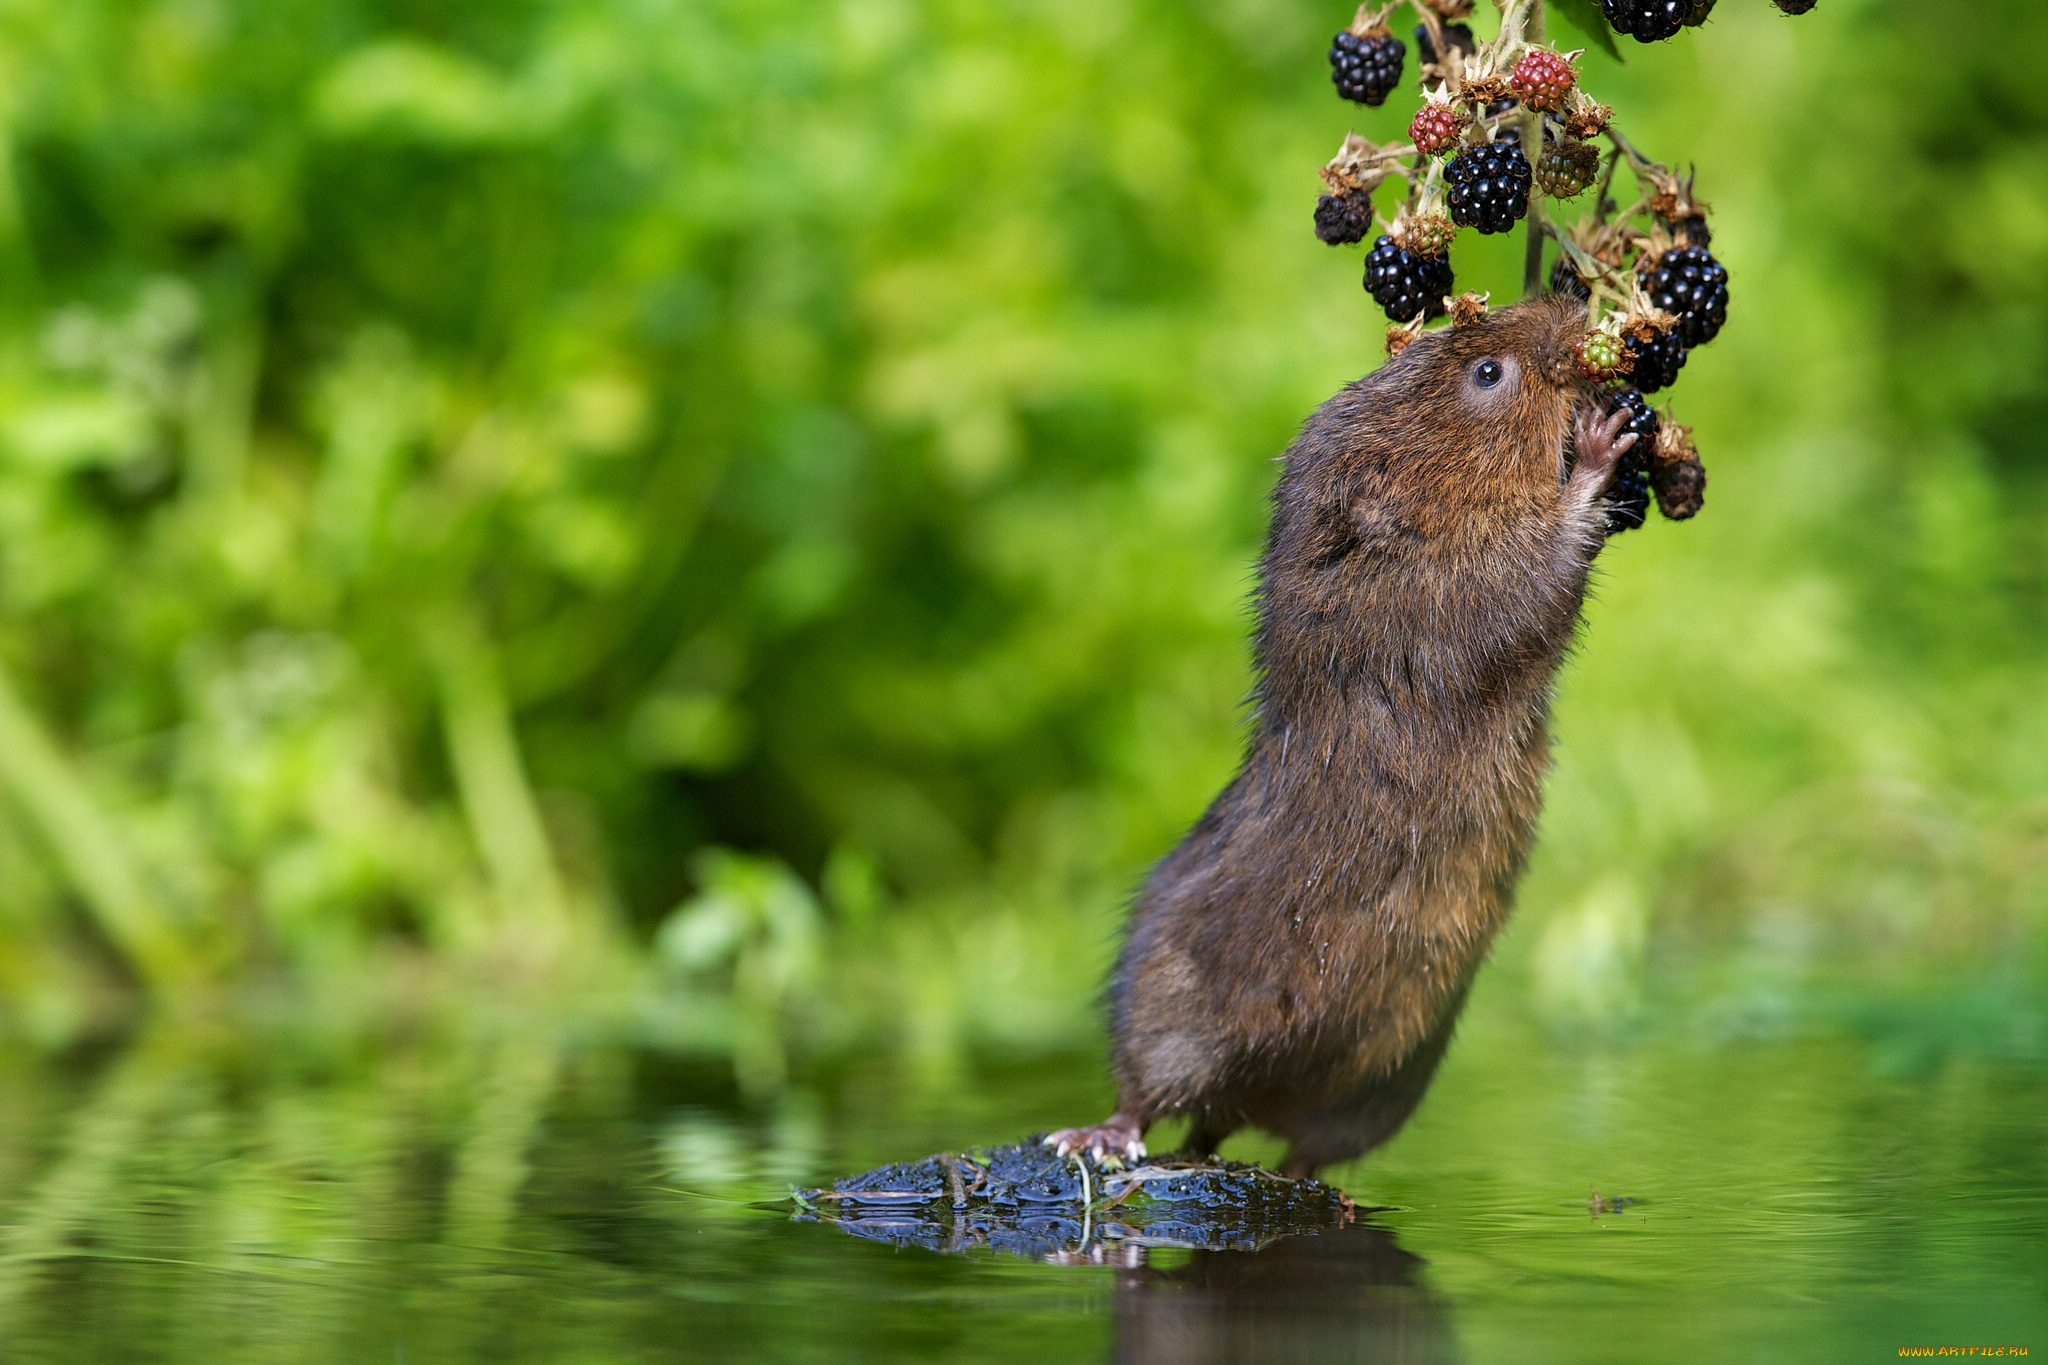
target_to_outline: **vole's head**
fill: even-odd
[[[1316,542],[1311,555],[1331,552],[1319,543],[1342,534],[1361,517],[1395,517],[1408,533],[1428,538],[1463,526],[1480,530],[1521,508],[1557,498],[1573,411],[1589,388],[1577,372],[1574,347],[1583,334],[1584,306],[1568,296],[1551,295],[1492,313],[1470,325],[1427,332],[1386,365],[1333,397],[1312,418],[1291,452],[1279,497],[1277,531]]]
[[[1276,500],[1268,591],[1277,589],[1277,575],[1298,572],[1326,584],[1359,547],[1430,542],[1478,547],[1511,525],[1556,514],[1573,411],[1589,389],[1576,369],[1575,346],[1583,334],[1583,306],[1568,296],[1552,295],[1493,313],[1468,326],[1431,331],[1379,370],[1343,390],[1317,411],[1291,450]]]
[[[1554,294],[1490,314],[1473,324],[1427,334],[1367,382],[1383,412],[1387,404],[1414,417],[1402,434],[1406,458],[1387,472],[1429,480],[1479,481],[1481,491],[1499,494],[1529,481],[1558,478],[1573,410],[1588,387],[1576,367],[1575,348],[1584,333],[1584,306],[1568,296]]]

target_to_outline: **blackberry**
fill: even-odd
[[[1373,226],[1373,210],[1371,196],[1365,193],[1347,192],[1320,196],[1315,209],[1314,218],[1316,237],[1331,246],[1360,242]]]
[[[1577,73],[1570,62],[1555,52],[1539,48],[1531,48],[1517,61],[1509,80],[1518,94],[1530,107],[1543,110],[1557,109],[1575,84]]]
[[[1434,155],[1452,149],[1469,118],[1451,103],[1426,98],[1412,120],[1408,132],[1418,151],[1426,155]]]
[[[1552,292],[1566,293],[1584,301],[1590,301],[1591,289],[1573,267],[1568,256],[1560,255],[1553,265],[1550,278]]]
[[[1335,35],[1329,54],[1333,80],[1342,98],[1370,106],[1379,106],[1400,82],[1406,46],[1382,27],[1363,35],[1346,30]]]
[[[1717,0],[1691,0],[1691,11],[1685,20],[1686,26],[1699,26],[1704,24],[1709,17]]]
[[[1634,445],[1621,456],[1605,499],[1606,532],[1610,536],[1643,525],[1651,498],[1648,472],[1659,429],[1659,420],[1642,391],[1635,388],[1627,388],[1606,396],[1606,410],[1610,413],[1625,407],[1632,417],[1621,431],[1637,436]]]
[[[1534,182],[1545,193],[1557,199],[1570,199],[1581,193],[1592,184],[1598,173],[1600,158],[1596,148],[1574,138],[1561,141],[1551,140],[1546,142],[1533,171]]]
[[[1601,9],[1616,32],[1627,34],[1644,43],[1665,40],[1675,35],[1691,16],[1694,7],[1693,0],[1601,0]]]
[[[1675,382],[1687,359],[1687,349],[1680,331],[1656,334],[1646,342],[1632,336],[1626,339],[1626,349],[1632,361],[1629,371],[1630,382],[1646,394],[1668,387]]]
[[[1704,248],[1711,245],[1711,233],[1705,217],[1701,215],[1692,215],[1667,225],[1680,244]]]
[[[1477,43],[1470,25],[1462,23],[1448,23],[1443,26],[1449,46],[1467,56],[1475,55]],[[1439,57],[1425,25],[1417,25],[1414,32],[1419,59],[1423,64],[1437,64]]]
[[[1453,290],[1453,272],[1447,256],[1427,257],[1398,247],[1390,236],[1381,235],[1375,242],[1365,261],[1364,287],[1392,320],[1405,323],[1419,317],[1433,318],[1445,312],[1444,298]]]
[[[1615,378],[1625,370],[1629,359],[1628,353],[1620,339],[1610,332],[1597,330],[1587,333],[1575,346],[1577,364],[1583,376],[1597,382],[1603,382]]]
[[[1815,6],[1816,0],[1773,0],[1777,8],[1787,15],[1802,15],[1812,10]]]
[[[1685,246],[1666,251],[1647,281],[1647,290],[1655,306],[1680,318],[1679,333],[1688,348],[1712,341],[1724,324],[1729,301],[1728,272],[1703,246]]]
[[[1520,144],[1510,136],[1466,150],[1447,164],[1445,173],[1450,185],[1448,205],[1454,223],[1475,227],[1483,234],[1508,232],[1527,211],[1532,172]]]

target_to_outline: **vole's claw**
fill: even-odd
[[[1042,1141],[1064,1157],[1084,1150],[1099,1162],[1107,1153],[1116,1152],[1133,1162],[1144,1159],[1146,1152],[1139,1127],[1118,1116],[1100,1124],[1086,1127],[1064,1129],[1048,1134]]]

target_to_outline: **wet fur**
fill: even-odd
[[[1138,1132],[1165,1115],[1192,1115],[1199,1149],[1248,1124],[1290,1139],[1289,1169],[1300,1173],[1357,1155],[1390,1136],[1415,1108],[1444,1050],[1473,976],[1506,917],[1533,838],[1550,751],[1546,723],[1553,678],[1572,641],[1591,560],[1604,540],[1598,503],[1568,494],[1569,437],[1582,391],[1569,357],[1582,325],[1576,304],[1550,298],[1500,312],[1469,328],[1434,333],[1322,405],[1287,453],[1259,578],[1255,730],[1240,772],[1150,877],[1136,902],[1110,990],[1119,1121]],[[1510,400],[1477,410],[1468,376],[1481,358],[1513,355],[1523,372]]]

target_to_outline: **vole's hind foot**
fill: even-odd
[[[1116,1114],[1098,1125],[1058,1130],[1043,1138],[1044,1144],[1053,1147],[1062,1157],[1084,1150],[1099,1163],[1104,1156],[1113,1152],[1135,1162],[1146,1157],[1142,1125],[1125,1115]]]
[[[1622,430],[1633,417],[1628,408],[1619,406],[1610,411],[1603,411],[1592,402],[1580,404],[1574,422],[1573,441],[1577,457],[1566,487],[1566,501],[1576,507],[1586,507],[1603,494],[1611,481],[1620,460],[1637,442],[1636,434]]]

